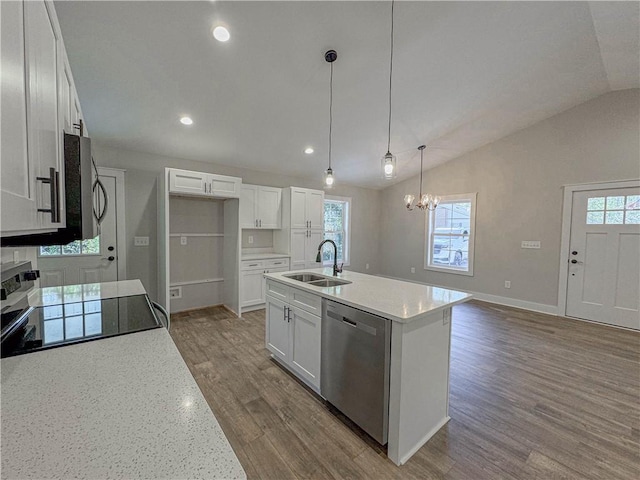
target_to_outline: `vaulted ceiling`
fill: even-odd
[[[59,1],[55,4],[89,132],[96,141],[108,146],[319,179],[327,165],[328,143],[329,72],[323,53],[331,47],[339,52],[334,68],[333,166],[337,181],[376,188],[385,187],[380,177],[380,159],[386,151],[388,100],[390,2],[222,2],[131,2]],[[419,173],[418,145],[426,143],[425,168],[432,167],[571,107],[612,90],[640,87],[639,3],[630,2],[399,2],[395,5],[395,42],[391,152],[398,154],[398,181]],[[212,25],[227,25],[231,40],[220,44],[211,34]],[[180,115],[189,114],[195,122],[189,128],[179,123]],[[308,145],[316,150],[311,156],[302,152]]]

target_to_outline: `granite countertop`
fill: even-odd
[[[147,293],[139,279],[134,280],[129,280],[109,282],[38,288],[34,288],[28,295],[28,302],[30,306],[35,307],[56,305],[103,299],[123,297],[137,295],[143,295]]]
[[[319,287],[284,277],[293,273],[308,272],[332,277],[332,268],[308,269],[298,271],[264,274],[265,278],[280,282],[318,295],[325,298],[350,306],[402,323],[408,323],[440,310],[471,300],[472,295],[464,292],[438,287],[348,271],[338,274],[338,278],[352,282],[352,283],[335,287]]]
[[[3,478],[67,479],[72,478],[128,479],[135,478],[246,479],[245,473],[169,334],[164,328],[110,338],[2,359],[1,366],[2,409],[1,464]]]
[[[241,254],[241,261],[252,260],[262,260],[269,259],[286,258],[290,258],[290,254],[272,253],[250,253],[246,254]]]

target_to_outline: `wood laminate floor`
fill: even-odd
[[[372,440],[272,361],[264,345],[264,310],[248,313],[242,319],[234,318],[222,307],[204,309],[172,316],[172,336],[250,479],[290,479],[297,478],[332,479],[428,479],[543,478],[640,479],[640,334],[598,325],[474,301],[454,307],[451,354],[450,421],[402,467],[395,466]]]

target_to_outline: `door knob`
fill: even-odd
[[[111,256],[107,257],[103,257],[102,260],[107,260],[111,262],[115,260],[115,257],[114,256]]]
[[[573,259],[572,258],[571,263],[574,264],[583,263],[575,259]]]

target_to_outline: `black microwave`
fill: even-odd
[[[100,181],[95,163],[92,157],[90,138],[64,133],[64,161],[65,209],[66,227],[61,228],[54,232],[4,237],[0,239],[1,246],[26,246],[65,245],[76,240],[82,240],[94,238],[98,233],[98,227],[105,215],[108,202],[106,190]]]

